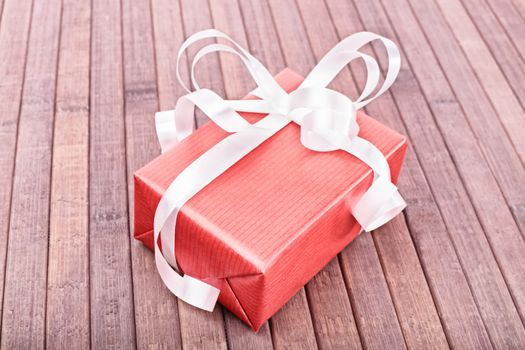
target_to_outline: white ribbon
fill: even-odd
[[[178,212],[186,202],[221,174],[289,123],[294,122],[301,126],[300,142],[307,148],[321,152],[343,150],[358,158],[370,167],[374,173],[372,185],[352,207],[352,214],[365,231],[373,230],[387,222],[403,210],[406,204],[391,181],[389,166],[383,154],[370,142],[358,136],[359,126],[356,120],[356,112],[388,89],[394,81],[400,69],[400,56],[397,47],[391,40],[370,32],[360,32],[345,38],[326,54],[296,90],[288,94],[284,91],[260,62],[225,34],[211,28],[194,34],[182,44],[177,57],[177,79],[189,93],[179,99],[174,110],[156,113],[156,129],[163,153],[194,132],[194,107],[198,107],[218,126],[231,134],[209,149],[186,168],[175,178],[161,198],[155,214],[154,225],[155,259],[160,276],[172,293],[188,303],[205,310],[212,311],[220,290],[191,276],[179,274],[175,253],[175,231]],[[257,84],[257,88],[253,93],[261,100],[225,100],[209,89],[201,89],[196,81],[194,72],[196,63],[207,54],[219,51],[233,53],[240,57]],[[340,93],[326,87],[345,66],[356,58],[363,59],[369,75],[361,96],[355,101]],[[234,47],[221,44],[210,44],[201,49],[194,58],[191,70],[191,80],[196,90],[192,92],[184,83],[180,75],[179,66],[181,56],[192,43],[209,38],[220,38],[229,41]],[[386,48],[388,56],[388,69],[384,82],[375,95],[368,97],[376,89],[380,76],[380,69],[375,59],[357,50],[374,40],[380,40]],[[268,114],[255,123],[250,125],[237,111]],[[159,235],[162,243],[162,254],[158,245]]]

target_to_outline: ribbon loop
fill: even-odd
[[[266,68],[254,57],[226,34],[214,29],[208,29],[196,33],[189,37],[181,46],[177,56],[176,69],[176,73],[179,83],[184,87],[187,92],[192,92],[185,84],[180,74],[180,60],[185,50],[192,44],[204,39],[211,38],[219,38],[224,39],[234,45],[234,48],[219,44],[214,44],[206,46],[197,54],[192,63],[191,75],[191,79],[194,85],[195,89],[199,89],[195,76],[194,68],[197,62],[204,56],[209,53],[222,51],[236,54],[240,58],[247,68],[254,79],[265,99],[274,99],[282,97],[287,94],[282,88],[273,78]]]
[[[393,83],[400,69],[400,56],[397,47],[391,40],[370,32],[357,33],[344,39],[325,55],[297,89],[289,94],[284,91],[260,62],[224,33],[210,28],[192,35],[182,44],[177,56],[177,78],[188,94],[179,99],[174,110],[156,113],[156,125],[159,141],[164,152],[192,133],[195,128],[193,114],[196,105],[215,123],[230,134],[194,161],[175,178],[161,198],[154,218],[155,258],[157,267],[164,282],[173,293],[183,300],[205,310],[211,311],[219,295],[219,289],[179,272],[175,251],[176,220],[181,207],[204,187],[266,140],[291,122],[299,124],[301,128],[301,144],[310,149],[321,152],[343,150],[358,158],[372,169],[373,179],[371,186],[352,206],[352,213],[365,231],[370,231],[389,221],[407,205],[391,181],[389,166],[383,154],[370,142],[358,136],[359,128],[356,118],[356,112],[388,89]],[[215,52],[227,52],[238,56],[245,65],[257,84],[257,89],[251,93],[261,98],[260,100],[224,100],[210,89],[200,89],[195,77],[195,65],[206,55]],[[326,87],[340,71],[355,59],[363,59],[367,70],[367,81],[359,98],[355,101],[342,94]],[[191,80],[196,91],[191,92],[182,79],[179,70],[180,60],[185,50],[194,43],[209,38],[227,40],[232,46],[216,43],[205,46],[197,52],[191,65]],[[374,58],[359,51],[361,47],[375,40],[382,41],[388,56],[388,69],[382,85],[374,95],[370,97],[378,85],[381,73],[378,63]],[[252,125],[240,115],[239,111],[267,114],[257,122]],[[162,253],[158,245],[159,238],[162,243]]]
[[[360,109],[386,91],[392,85],[400,70],[400,56],[398,48],[391,40],[377,34],[369,32],[361,32],[350,35],[341,41],[324,56],[305,79],[300,87],[323,86],[328,85],[342,69],[354,59],[359,57],[364,60],[367,68],[368,78],[364,89],[361,95],[356,102],[356,109]],[[372,92],[377,85],[378,80],[380,73],[379,67],[375,59],[358,51],[363,46],[375,40],[381,41],[386,49],[388,57],[388,70],[383,84],[379,90],[373,97],[366,99]]]
[[[215,123],[227,132],[236,132],[246,127],[250,124],[216,93],[208,89],[200,89],[181,97],[177,102],[175,110],[160,112],[156,113],[156,128],[160,144],[163,153],[191,134],[195,130],[194,108],[198,107]]]

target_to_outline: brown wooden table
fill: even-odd
[[[122,0],[0,0],[0,244],[1,348],[194,348],[210,349],[315,348],[421,349],[440,348],[525,348],[525,3],[521,0],[401,0],[306,1]],[[399,185],[409,205],[405,213],[372,234],[363,234],[341,253],[256,334],[220,306],[212,313],[202,312],[177,300],[164,288],[156,272],[152,253],[131,238],[133,209],[132,172],[160,153],[154,134],[153,115],[156,110],[172,108],[182,92],[175,79],[175,54],[184,37],[198,30],[212,27],[224,30],[249,49],[275,73],[287,66],[305,75],[328,49],[348,34],[367,29],[394,39],[403,50],[402,71],[391,90],[366,108],[369,114],[410,137],[411,145]],[[231,56],[214,57],[200,67],[199,81],[230,97],[241,97],[254,86]],[[359,63],[341,74],[333,87],[355,97],[365,78]],[[379,47],[367,51],[385,58]]]

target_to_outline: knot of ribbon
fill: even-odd
[[[188,38],[180,47],[177,58],[177,78],[188,94],[180,97],[174,110],[156,113],[156,129],[162,152],[167,151],[192,133],[195,128],[194,110],[196,106],[219,127],[231,134],[209,149],[186,168],[173,180],[160,200],[154,219],[154,240],[156,265],[163,281],[171,292],[189,304],[208,311],[213,310],[220,291],[215,287],[188,275],[179,272],[175,254],[175,233],[177,216],[180,209],[186,202],[216,178],[262,143],[291,122],[297,123],[301,129],[300,142],[307,148],[320,152],[344,150],[367,164],[373,170],[373,183],[351,208],[352,214],[366,232],[377,228],[390,220],[404,209],[406,204],[391,181],[389,168],[386,158],[372,143],[358,136],[359,126],[356,119],[356,112],[388,89],[393,83],[400,69],[400,56],[397,47],[391,40],[370,32],[355,33],[342,40],[321,59],[296,90],[288,94],[260,62],[227,35],[214,29],[197,32]],[[194,74],[197,62],[208,54],[221,51],[237,55],[245,65],[258,86],[252,93],[258,100],[225,100],[210,89],[200,88]],[[355,101],[327,86],[343,68],[355,59],[363,60],[367,70],[367,80],[360,97]],[[230,42],[232,46],[216,43],[205,46],[195,55],[191,68],[191,80],[195,90],[191,91],[180,76],[179,65],[184,51],[195,42],[210,38],[220,38]],[[376,89],[381,75],[379,65],[374,58],[359,51],[361,47],[375,40],[379,40],[384,44],[388,57],[388,68],[382,85],[374,95],[370,96]],[[249,112],[267,114],[253,125],[243,118],[238,112]],[[159,246],[159,236],[163,247],[161,252]]]

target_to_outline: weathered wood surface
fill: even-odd
[[[525,348],[525,47],[525,4],[519,0],[372,0],[239,0],[235,1],[179,0],[74,0],[30,1],[0,0],[0,262],[1,348],[54,348],[317,349]],[[366,112],[409,137],[411,146],[398,184],[409,205],[404,214],[371,234],[363,234],[328,265],[256,333],[219,305],[213,313],[201,312],[170,295],[157,275],[152,253],[133,239],[133,172],[159,154],[153,123],[153,112],[171,108],[184,92],[175,78],[176,53],[184,38],[197,30],[214,27],[228,33],[275,73],[287,66],[304,75],[339,40],[356,31],[370,30],[391,38],[401,47],[403,60],[399,78],[391,90],[368,106]],[[255,86],[234,56],[221,54],[208,57],[199,65],[198,81],[223,96],[238,98]],[[358,63],[342,73],[331,86],[351,96],[357,96],[366,76]],[[373,44],[364,50],[379,57],[384,68],[384,50]],[[184,80],[189,81],[186,56],[181,64]],[[202,114],[196,113],[199,126],[206,121]]]
[[[14,0],[3,3],[3,11],[12,13],[10,17],[4,16],[0,24],[0,74],[2,78],[0,85],[0,94],[2,101],[0,105],[0,137],[2,141],[0,146],[0,196],[0,268],[2,299],[4,295],[7,250],[10,225],[10,214],[14,169],[14,164],[16,149],[18,124],[25,71],[25,66],[32,9],[31,3]]]
[[[129,233],[126,168],[126,144],[125,140],[123,63],[122,26],[122,10],[120,2],[97,0],[92,2],[90,105],[89,212],[90,268],[91,347],[96,348],[107,348],[119,346],[129,348],[136,344],[135,319]]]
[[[48,257],[50,186],[53,137],[53,128],[55,113],[55,98],[61,15],[60,1],[34,1],[31,28],[28,39],[28,45],[22,96],[18,122],[18,133],[12,187],[9,228],[8,232],[6,266],[4,283],[1,345],[5,348],[43,348],[46,340],[45,336]],[[2,17],[8,16],[8,12],[4,12]],[[11,21],[7,24],[20,25]],[[9,62],[14,66],[18,62]],[[24,36],[25,28],[21,28]],[[17,122],[15,117],[11,122]]]
[[[56,105],[52,169],[50,227],[49,242],[46,338],[48,347],[68,349],[78,347],[87,348],[90,343],[89,261],[88,204],[89,172],[88,164],[89,140],[89,85],[90,59],[89,55],[91,20],[90,1],[63,1],[61,34],[57,80]]]

